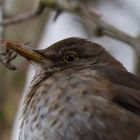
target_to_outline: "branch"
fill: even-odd
[[[1,26],[6,26],[14,24],[20,23],[24,21],[30,20],[40,15],[44,10],[46,6],[44,4],[40,3],[37,9],[37,10],[34,11],[30,13],[24,13],[15,17],[10,18],[6,19],[5,19],[1,22],[0,23]]]
[[[7,19],[0,23],[0,25],[8,26],[7,25],[18,23],[23,21],[31,19],[41,14],[46,7],[47,7],[54,10],[60,11],[64,11],[75,14],[76,15],[85,21],[89,21],[92,23],[91,27],[94,28],[95,23],[98,31],[99,30],[101,35],[105,35],[110,37],[121,41],[126,43],[131,46],[132,46],[136,53],[140,53],[140,42],[133,37],[125,33],[113,26],[108,24],[109,23],[104,22],[99,15],[88,10],[87,10],[88,8],[83,2],[82,0],[79,0],[79,4],[78,2],[71,3],[67,0],[40,0],[40,2],[39,6],[37,10],[29,14],[29,13],[24,14],[16,17],[15,18]],[[89,23],[85,22],[83,22],[87,24]]]
[[[80,13],[82,17],[91,21],[95,24],[97,25],[97,29],[99,29],[102,35],[105,35],[110,37],[121,41],[124,42],[129,45],[132,46],[136,53],[140,53],[140,42],[135,38],[125,33],[118,29],[113,26],[110,25],[102,20],[100,20],[102,19],[96,16],[92,16],[94,15],[89,13],[91,12],[88,12],[85,8],[84,6],[82,9],[81,7],[81,11]]]
[[[55,5],[56,10],[57,9],[60,9],[64,11],[70,12],[77,15],[83,19],[85,21],[89,20],[88,21],[92,22],[92,26],[93,28],[96,23],[97,29],[99,29],[101,34],[104,35],[108,36],[110,37],[121,41],[124,42],[129,45],[132,46],[136,53],[140,53],[140,42],[133,37],[123,32],[115,27],[110,25],[102,20],[99,15],[99,14],[94,13],[90,11],[89,11],[87,7],[81,3],[74,6],[71,6],[69,2],[67,1],[64,2],[66,3],[63,3],[60,1],[53,0],[54,3],[51,5]],[[44,0],[45,5],[50,8],[54,8],[55,7],[50,7],[50,5],[48,3],[49,0]]]

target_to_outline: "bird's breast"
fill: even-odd
[[[97,70],[85,69],[86,70],[71,71],[69,70],[56,73],[48,78],[43,80],[38,86],[34,92],[34,94],[26,106],[26,111],[24,115],[24,119],[22,127],[22,130],[26,128],[27,131],[32,130],[32,138],[38,135],[45,135],[44,137],[48,138],[47,140],[56,139],[65,140],[66,136],[68,138],[66,140],[76,140],[73,138],[77,137],[77,140],[112,140],[112,138],[116,138],[116,140],[132,140],[131,138],[135,137],[140,129],[140,126],[138,126],[138,122],[140,125],[140,119],[135,115],[133,115],[128,111],[112,102],[112,99],[114,95],[112,88],[112,83],[108,80],[103,77],[101,77]],[[131,132],[135,133],[131,136],[130,134]],[[128,129],[127,132],[123,130]],[[108,136],[110,139],[105,138]],[[28,132],[27,132],[23,135],[26,135]]]

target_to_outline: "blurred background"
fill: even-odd
[[[29,47],[39,48],[43,48],[47,47],[53,43],[64,38],[74,36],[86,38],[92,41],[97,42],[102,45],[114,56],[123,63],[123,64],[129,71],[134,73],[140,75],[140,65],[139,61],[140,55],[135,53],[131,46],[125,43],[111,38],[107,36],[97,36],[92,29],[88,27],[84,24],[82,19],[79,19],[76,15],[63,11],[54,21],[54,17],[56,16],[55,8],[54,10],[46,8],[41,15],[33,19],[16,24],[11,25],[4,27],[0,27],[0,38],[2,39],[15,40],[24,43],[30,42],[28,44]],[[20,123],[18,114],[21,110],[19,103],[22,104],[23,99],[26,93],[27,88],[31,80],[32,76],[34,72],[32,66],[29,67],[28,62],[22,58],[18,56],[13,63],[19,68],[15,71],[9,70],[0,64],[0,140],[7,140],[11,139],[13,140],[17,140],[19,127]],[[93,9],[97,14],[101,15],[101,17],[104,21],[122,31],[138,39],[139,41],[140,27],[140,1],[138,0],[88,0],[83,0],[87,7]],[[14,17],[25,12],[31,12],[38,8],[39,0],[0,0],[0,22],[6,18]],[[66,0],[57,0],[63,3]],[[77,0],[69,0],[68,1],[74,2]]]

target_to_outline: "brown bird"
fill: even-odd
[[[23,121],[22,122],[19,140],[140,140],[140,78],[128,72],[123,66],[123,65],[114,58],[101,46],[95,43],[90,42],[84,39],[76,38],[69,38],[58,42],[43,50],[32,50],[16,44],[14,45],[9,42],[7,42],[6,46],[12,49],[30,61],[35,67],[36,73],[33,79],[23,106],[24,106],[22,117]]]

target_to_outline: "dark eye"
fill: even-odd
[[[77,52],[69,52],[65,54],[63,58],[64,61],[68,63],[70,63],[76,60],[78,57],[76,53]]]

